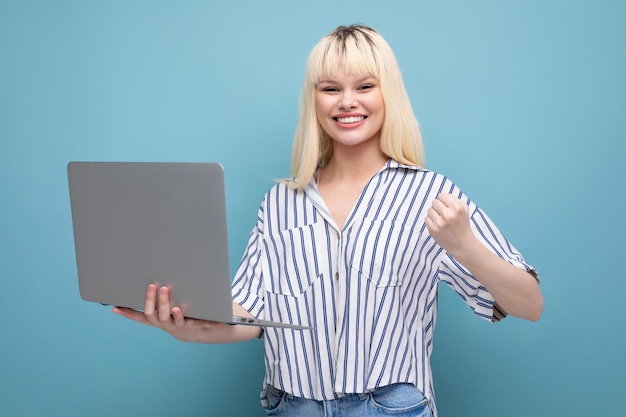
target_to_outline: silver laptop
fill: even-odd
[[[223,167],[217,163],[90,162],[69,162],[67,167],[80,294],[84,300],[140,310],[144,308],[146,288],[151,283],[168,286],[171,290],[172,304],[182,308],[186,316],[190,317],[234,324],[305,329],[311,327],[233,316]]]

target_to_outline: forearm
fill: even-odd
[[[465,245],[462,249],[451,255],[477,278],[492,295],[500,307],[508,314],[524,319],[535,321],[539,319],[543,308],[543,298],[540,291],[537,279],[532,274],[521,268],[513,265],[498,256],[487,248],[478,240],[474,240],[471,244]]]

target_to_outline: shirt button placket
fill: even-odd
[[[343,250],[342,239],[342,233],[338,231],[338,238],[337,242],[338,246],[337,254],[336,267],[334,276],[336,281],[338,281],[340,276],[340,272],[342,269]]]

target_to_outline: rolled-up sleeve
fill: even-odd
[[[438,274],[438,278],[446,283],[458,293],[465,302],[478,316],[490,321],[499,321],[508,315],[495,302],[493,297],[477,278],[447,253],[442,260]],[[491,220],[483,211],[470,202],[470,223],[474,234],[484,245],[501,258],[515,266],[525,270],[538,279],[536,271],[525,260],[519,251],[508,241]]]

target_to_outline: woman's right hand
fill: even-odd
[[[170,305],[170,290],[167,286],[159,287],[153,283],[147,287],[145,304],[143,312],[124,307],[114,307],[113,312],[134,321],[164,330],[175,338],[186,342],[209,343],[227,343],[252,339],[259,334],[260,329],[239,329],[244,326],[233,326],[223,323],[184,317],[183,311],[178,307]],[[234,307],[242,308],[235,303]]]

